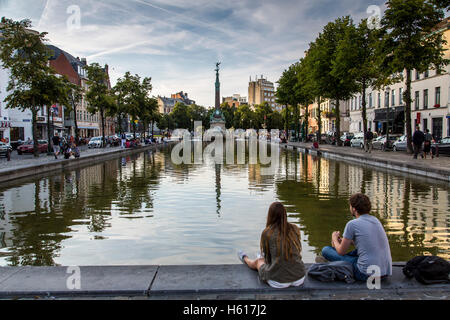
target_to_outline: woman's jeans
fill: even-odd
[[[323,248],[322,252],[322,256],[327,260],[331,262],[336,261],[345,261],[351,263],[353,267],[354,277],[356,280],[361,281],[367,281],[367,280],[369,276],[361,272],[357,266],[357,262],[359,257],[356,250],[346,254],[347,255],[342,256],[338,254],[335,248],[328,246]]]

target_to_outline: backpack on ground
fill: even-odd
[[[314,264],[310,267],[308,271],[308,275],[317,280],[323,282],[344,281],[347,283],[354,283],[355,281],[353,271],[353,267],[351,263],[343,261],[334,261],[336,262]]]
[[[450,263],[444,259],[436,256],[419,256],[409,260],[403,270],[404,275],[409,278],[415,278],[419,282],[423,284],[429,284],[450,283]]]

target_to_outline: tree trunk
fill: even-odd
[[[53,144],[52,141],[52,137],[53,137],[51,128],[50,119],[51,108],[48,106],[46,107],[47,113],[47,130],[48,142],[48,146],[47,151],[50,155]]]
[[[320,145],[321,141],[321,133],[322,129],[321,116],[321,99],[320,97],[317,99],[318,103],[318,114],[317,118],[318,124],[317,141]]]
[[[406,86],[405,99],[404,99],[406,103],[405,110],[406,131],[407,141],[407,149],[408,153],[412,154],[413,153],[412,144],[412,134],[411,113],[411,105],[412,101],[411,94],[411,74],[410,70],[406,70],[407,75],[406,78]]]
[[[105,129],[105,123],[104,112],[102,109],[100,112],[102,127],[102,138],[103,143],[102,147],[105,148],[106,148]]]
[[[338,146],[342,146],[342,142],[340,138],[341,136],[340,123],[341,125],[340,116],[340,102],[339,98],[337,99],[336,100],[336,107],[335,105],[336,111],[336,137],[335,135],[336,141],[336,145]]]
[[[308,105],[306,106],[305,119],[305,131],[306,141],[308,138],[308,132],[309,124],[309,120]]]
[[[72,108],[74,113],[74,117],[75,135],[76,141],[79,142],[79,133],[77,117],[77,108],[75,103],[72,97]]]
[[[362,82],[362,111],[363,125],[364,139],[365,141],[365,137],[368,130],[367,116],[367,112],[366,93],[366,88],[367,86],[365,78]]]
[[[34,102],[33,100],[32,113],[32,132],[34,147],[33,153],[35,158],[38,158],[39,156],[38,142],[37,131],[37,110],[35,106],[34,107]]]

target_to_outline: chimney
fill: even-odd
[[[85,65],[87,65],[87,59],[85,58],[81,58],[81,62]]]

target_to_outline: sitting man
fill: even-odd
[[[338,231],[334,232],[332,236],[332,243],[333,247],[325,247],[322,251],[323,258],[329,261],[346,261],[352,263],[355,279],[361,281],[367,281],[370,275],[368,269],[371,266],[376,266],[380,268],[381,277],[392,275],[392,261],[390,248],[387,236],[383,227],[379,220],[375,217],[369,214],[371,210],[371,203],[369,198],[362,194],[355,194],[350,199],[350,210],[352,215],[355,219],[347,223],[342,239]],[[349,253],[346,253],[353,243],[357,249]]]

